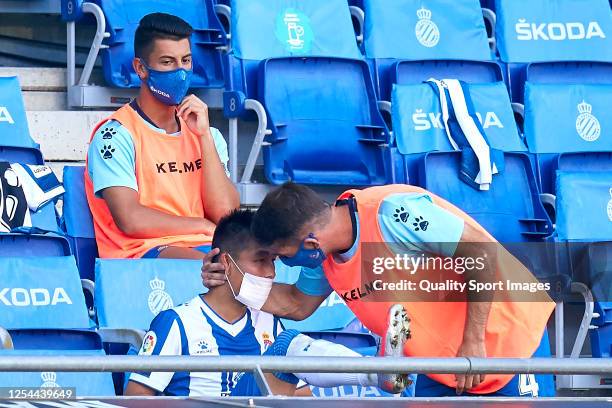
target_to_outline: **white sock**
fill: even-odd
[[[292,340],[287,350],[287,356],[348,357],[361,357],[362,355],[342,345],[324,340],[315,340],[301,333]],[[319,387],[331,387],[345,385],[376,386],[378,382],[377,374],[345,373],[294,373],[298,378],[311,385]]]

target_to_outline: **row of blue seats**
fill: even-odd
[[[606,102],[612,93],[610,86],[529,84],[525,124],[528,146],[537,148],[528,151],[515,126],[507,94],[502,83],[471,85],[473,103],[481,117],[492,147],[507,152],[509,157],[520,157],[523,164],[519,173],[512,173],[514,168],[510,166],[495,179],[490,192],[472,192],[470,200],[478,206],[487,196],[491,207],[504,200],[493,195],[507,179],[512,191],[516,191],[519,197],[533,197],[533,203],[527,208],[516,203],[508,203],[517,222],[509,226],[504,220],[490,217],[488,229],[503,242],[521,242],[527,239],[540,240],[552,233],[552,225],[545,215],[538,197],[541,191],[554,194],[555,171],[610,171],[612,146],[609,138],[601,134],[609,125]],[[406,182],[428,188],[435,177],[427,175],[429,166],[435,172],[441,172],[445,162],[447,167],[457,167],[458,153],[453,153],[440,122],[439,104],[431,88],[423,84],[396,87],[393,102],[393,119],[395,142],[388,148],[380,138],[376,143],[359,133],[372,130],[362,116],[367,116],[367,97],[357,93],[356,81],[349,77],[347,83],[338,88],[328,87],[331,92],[309,92],[311,100],[299,101],[306,93],[292,92],[288,103],[273,103],[275,107],[300,105],[306,112],[295,113],[299,118],[284,119],[285,127],[302,126],[302,135],[316,134],[317,128],[326,129],[332,126],[337,135],[335,140],[321,140],[317,143],[294,136],[285,140],[283,145],[294,150],[282,152],[275,157],[288,164],[297,161],[307,162],[312,172],[340,178],[351,185],[367,184],[351,178],[351,163],[367,163],[354,171],[384,169],[378,175],[391,168],[394,174],[390,180],[383,176],[375,185],[389,181]],[[37,163],[39,152],[28,159],[22,154],[38,152],[29,135],[16,79],[3,79],[8,96],[6,103],[18,122],[0,122],[6,143],[20,146],[6,146],[3,155],[7,160]],[[75,221],[71,223],[69,217],[65,217],[65,227],[71,237],[93,239],[93,232],[83,191],[81,170],[77,175],[66,174],[64,180],[67,186],[65,214],[70,214],[74,203]],[[53,232],[44,239],[56,242],[52,256],[69,254],[65,238],[59,235],[53,209],[49,207],[35,215],[37,227]],[[333,118],[306,115],[329,103],[327,97],[340,103],[339,97],[345,100],[341,111],[335,112]],[[32,253],[40,252],[36,245],[42,238],[33,234],[28,249]],[[379,162],[372,166],[360,158],[359,152],[366,157],[375,157]],[[582,239],[599,239],[598,231],[586,232]],[[450,201],[466,195],[450,191]],[[94,257],[90,255],[87,269],[92,271]],[[95,245],[92,240],[89,245],[95,254]],[[334,173],[329,166],[336,166],[338,172]],[[5,242],[13,238],[4,236]]]
[[[226,91],[224,97],[224,113],[227,118],[250,118],[245,101],[249,98],[260,102],[265,108],[271,134],[266,136],[263,151],[266,178],[275,185],[288,180],[310,184],[374,185],[406,180],[409,175],[397,174],[386,145],[401,145],[402,141],[396,137],[394,141],[379,109],[381,100],[391,101],[392,86],[418,84],[431,77],[439,78],[454,77],[473,83],[500,82],[507,78],[512,90],[523,87],[525,81],[543,83],[574,83],[609,84],[612,70],[612,45],[606,40],[595,37],[571,47],[555,42],[513,41],[511,49],[522,55],[503,67],[491,58],[479,3],[475,0],[454,1],[451,9],[444,1],[429,1],[426,8],[409,1],[365,1],[364,58],[355,39],[350,13],[344,0],[306,2],[296,6],[284,0],[265,2],[236,0],[231,3],[231,50],[226,56]],[[197,30],[215,29],[220,43],[204,45],[197,35],[194,40],[196,60],[201,49],[224,47],[222,28],[212,13],[213,5],[210,1],[198,1],[199,8],[187,7],[188,0],[180,2],[159,2],[145,6],[127,8],[123,2],[101,1],[96,2],[105,11],[110,28],[109,47],[104,54],[107,79],[116,86],[138,86],[137,78],[131,71],[132,50],[129,39],[141,16],[153,11],[174,12],[192,22]],[[513,22],[518,14],[533,21],[544,16],[555,17],[579,16],[583,19],[598,18],[598,27],[609,30],[610,9],[602,0],[589,0],[590,7],[577,9],[574,2],[563,0],[553,8],[527,7],[521,2],[502,2],[499,13]],[[537,63],[527,67],[523,62],[535,60],[540,61],[586,60],[591,62]],[[416,35],[410,22],[428,32]],[[550,177],[545,175],[545,190],[550,191]],[[512,96],[522,100],[523,90],[518,90]],[[287,95],[291,95],[289,104],[285,103]],[[211,69],[217,64],[205,63]]]
[[[42,348],[51,338],[58,348],[90,349],[99,350],[100,341],[121,342],[136,338],[160,310],[177,304],[193,296],[200,288],[199,271],[200,263],[195,261],[153,260],[96,260],[95,307],[96,322],[89,318],[80,286],[79,273],[73,256],[59,257],[10,257],[0,258],[2,281],[9,283],[0,303],[1,317],[0,326],[9,328],[17,349]],[[564,242],[569,232],[580,228],[587,230],[602,222],[595,214],[603,212],[600,188],[602,184],[608,185],[612,172],[593,178],[593,174],[577,172],[561,172],[558,176],[560,218],[558,222],[557,241]],[[482,195],[470,196],[471,188],[455,189],[453,197],[448,197],[448,181],[456,177],[456,169],[443,164],[431,166],[443,170],[435,174],[434,183],[426,185],[434,192],[453,201],[485,225],[489,218],[503,216],[507,225],[511,225],[515,220],[513,215],[504,213],[506,209],[525,202],[525,197],[520,196],[519,178],[499,181],[505,183],[502,189],[495,189],[484,200]],[[305,322],[296,325],[303,330],[343,328],[353,317],[344,304],[332,296],[315,315]],[[609,357],[611,348],[610,327],[612,323],[610,303],[598,302],[597,307],[601,317],[594,322],[602,328],[592,331],[592,349],[594,357]],[[588,251],[600,251],[599,256],[590,256],[601,263],[593,268],[592,275],[596,277],[609,270],[612,248],[608,242],[603,246],[590,246]],[[79,192],[73,181],[82,181],[83,167],[68,167],[65,171],[66,189],[74,194]],[[512,174],[521,173],[528,164],[526,159],[509,154],[506,158],[506,167]],[[371,344],[370,337],[346,333],[335,340],[349,341],[354,346]],[[594,287],[595,296],[610,296],[610,274]],[[73,330],[99,327],[102,338],[98,340],[91,330]],[[86,225],[88,221],[81,211],[81,216],[74,220]],[[576,193],[590,197],[590,200],[575,200]],[[71,197],[66,197],[67,210],[71,211]],[[76,244],[74,250],[77,256],[84,251]],[[462,201],[458,199],[458,192],[466,193]],[[509,203],[505,209],[498,206],[505,202]],[[594,215],[585,220],[585,213]],[[87,212],[86,207],[79,210]]]
[[[419,61],[495,61],[495,54],[491,52],[480,5],[477,0],[454,1],[451,6],[447,0],[432,0],[425,2],[409,0],[378,1],[366,0],[361,4],[364,21],[358,45],[346,0],[317,0],[297,5],[287,0],[266,1],[238,0],[226,3],[232,8],[221,15],[230,19],[231,35],[230,40],[216,12],[214,0],[189,0],[131,4],[118,0],[95,0],[105,15],[109,36],[104,44],[109,48],[101,50],[107,83],[119,87],[138,87],[139,81],[130,64],[133,57],[132,41],[139,19],[148,13],[160,11],[179,15],[194,26],[194,87],[224,87],[231,91],[239,90],[248,95],[254,93],[245,88],[256,84],[252,66],[263,60],[273,58],[309,56],[366,59],[371,63],[379,98],[388,100],[395,62],[400,60]],[[496,42],[499,56],[512,91],[513,100],[520,100],[525,64],[535,62],[583,61],[612,62],[612,46],[606,34],[611,31],[610,7],[605,0],[590,0],[582,4],[571,0],[550,0],[534,3],[529,0],[502,1],[497,1]],[[70,21],[82,19],[82,0],[65,0],[63,16]]]

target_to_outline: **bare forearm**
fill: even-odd
[[[161,236],[165,236],[195,234],[205,234],[211,236],[214,232],[215,225],[209,220],[196,217],[185,217],[168,214],[164,212],[142,206],[139,206],[131,212],[129,220],[117,224],[120,229],[127,235],[136,238],[157,238]]]
[[[155,390],[151,388],[141,384],[134,381],[129,381],[124,394],[126,396],[152,396],[156,395]]]
[[[204,164],[203,168],[202,187],[204,208],[208,218],[217,223],[225,215],[234,209],[238,208],[240,204],[239,194],[231,181],[227,176],[223,165],[220,160],[212,137],[209,133],[201,137],[202,154]]]
[[[467,306],[467,313],[463,336],[464,340],[480,341],[484,341],[487,322],[491,306],[491,302],[475,301],[470,301]]]
[[[305,295],[293,285],[275,283],[271,291],[267,300],[262,309],[267,312],[279,317],[287,318],[293,320],[302,320],[310,316],[325,299],[325,296],[316,297]]]
[[[473,280],[480,283],[489,283],[494,282],[497,275],[497,261],[496,252],[499,244],[487,234],[466,223],[463,234],[455,255],[467,259],[480,260],[478,264],[482,264],[484,268],[474,268],[466,271],[465,276],[466,281]],[[464,330],[464,339],[470,341],[484,341],[487,322],[491,307],[491,302],[494,298],[495,294],[488,291],[469,291],[467,294],[468,301],[466,319]]]

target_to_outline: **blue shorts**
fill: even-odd
[[[485,395],[489,396],[522,397],[531,397],[535,396],[544,397],[555,397],[555,391],[554,376],[551,374],[536,374],[532,375],[524,374],[520,374],[514,376],[508,384],[496,392]],[[415,387],[415,397],[434,397],[457,396],[454,388],[439,383],[424,375],[418,375]],[[538,348],[535,352],[532,357],[551,357],[550,347],[548,334],[546,329]],[[463,396],[482,396],[482,394],[476,394],[464,393]]]
[[[141,258],[144,259],[154,259],[158,258],[161,252],[169,246],[167,245],[161,245],[163,246],[159,246],[152,248],[144,254]],[[204,245],[200,246],[191,248],[203,253],[207,253],[211,251],[211,245]]]

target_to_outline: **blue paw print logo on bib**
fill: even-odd
[[[289,7],[277,17],[275,34],[277,38],[283,45],[287,51],[292,54],[305,54],[311,51],[314,35],[311,27],[309,18],[298,10]]]
[[[417,216],[413,225],[415,231],[427,231],[429,225],[429,221],[425,220],[422,216]]]

